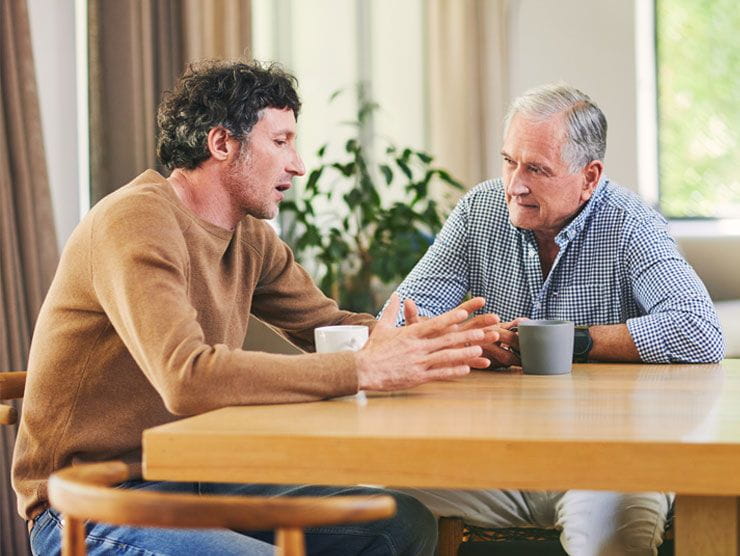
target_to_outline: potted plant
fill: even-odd
[[[383,285],[394,285],[404,278],[427,249],[440,229],[446,216],[437,202],[430,195],[430,188],[436,180],[451,189],[462,190],[463,186],[444,169],[433,166],[433,157],[426,152],[407,147],[402,148],[389,144],[383,145],[383,160],[373,160],[371,141],[365,140],[371,118],[378,105],[365,97],[364,87],[358,87],[359,99],[356,121],[350,122],[353,132],[344,144],[341,155],[335,159],[328,156],[326,143],[317,152],[320,164],[309,171],[302,198],[281,203],[282,213],[292,215],[283,235],[301,263],[314,270],[324,293],[338,301],[340,307],[355,311],[375,313],[380,309],[387,295],[378,291]]]

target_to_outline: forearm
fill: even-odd
[[[637,362],[641,360],[640,355],[629,331],[626,324],[615,324],[613,325],[598,325],[589,327],[589,332],[591,336],[593,344],[589,355],[589,360],[600,361],[610,361]]]

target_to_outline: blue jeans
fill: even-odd
[[[130,481],[118,486],[122,488],[205,494],[260,496],[326,496],[389,493],[397,500],[397,514],[391,519],[365,523],[307,529],[305,533],[307,554],[346,555],[433,555],[436,544],[436,520],[426,508],[412,497],[397,492],[360,487],[340,487],[207,483],[183,483]],[[119,526],[88,522],[86,543],[89,556],[116,554],[151,556],[212,555],[274,555],[273,531],[239,532],[223,529],[165,529]],[[48,556],[60,554],[61,538],[61,516],[53,509],[48,509],[36,518],[30,537],[33,555]]]

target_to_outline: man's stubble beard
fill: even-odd
[[[252,188],[248,178],[252,169],[252,154],[247,141],[241,143],[239,155],[230,165],[226,174],[226,187],[232,199],[235,199],[242,213],[260,219],[273,219],[279,210],[269,199],[259,197],[257,193]]]

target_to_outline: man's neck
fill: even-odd
[[[210,166],[207,160],[194,170],[174,169],[168,179],[181,202],[200,218],[221,228],[231,231],[243,217],[232,205],[232,200],[222,184],[216,168]]]
[[[543,233],[539,232],[534,232],[535,237],[538,247],[538,251],[543,279],[546,279],[550,271],[559,251],[559,247],[555,241],[556,234]]]

